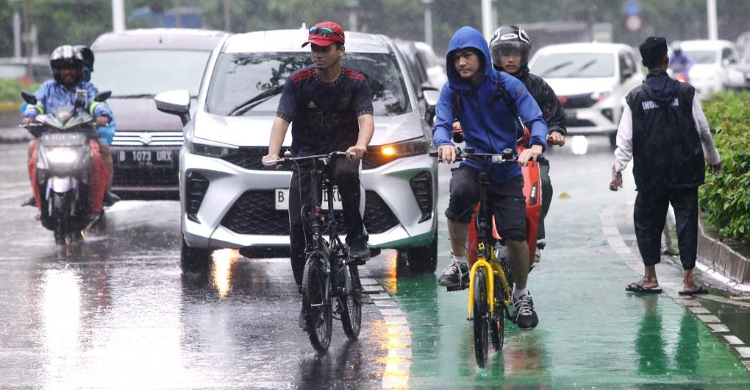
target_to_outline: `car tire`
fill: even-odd
[[[181,257],[181,266],[183,271],[196,272],[203,271],[207,269],[211,259],[211,255],[212,251],[208,249],[196,248],[192,248],[187,244],[183,234],[182,238]]]
[[[407,267],[410,273],[423,273],[427,272],[434,273],[437,268],[438,247],[437,228],[432,241],[428,246],[411,248],[400,250],[398,252],[398,259],[405,261]]]
[[[611,133],[608,135],[609,139],[610,147],[612,150],[615,150],[617,146],[616,144],[616,140],[617,134],[615,131],[615,133]]]

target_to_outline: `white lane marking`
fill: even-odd
[[[382,387],[387,389],[392,388],[403,388],[407,387],[409,376],[407,375],[402,375],[398,376],[384,376],[382,382]]]
[[[366,286],[379,285],[379,284],[375,279],[367,278],[362,278],[361,277],[360,282],[362,286]]]
[[[10,182],[0,183],[0,189],[17,188],[30,188],[30,184],[28,180],[23,182]]]
[[[690,307],[700,307],[701,305],[698,301],[693,298],[685,298],[680,301],[680,302],[683,306]]]
[[[387,357],[389,358],[398,359],[411,359],[412,357],[412,350],[409,346],[409,348],[397,349],[390,349],[389,348]]]
[[[364,292],[368,294],[372,294],[385,292],[385,289],[381,286],[363,285],[363,292]]]
[[[374,300],[375,305],[379,307],[394,307],[396,306],[394,302],[387,300]]]
[[[692,312],[696,314],[710,314],[709,310],[703,307],[698,306],[694,306],[692,307],[688,307],[688,309]]]
[[[385,322],[388,326],[392,324],[397,325],[408,324],[408,323],[405,317],[386,317]]]
[[[702,321],[706,323],[717,323],[721,322],[718,317],[717,317],[713,315],[697,315],[698,318]]]
[[[14,191],[0,196],[0,200],[7,200],[12,199],[19,198],[25,195],[30,195],[32,191],[30,187],[26,190]]]
[[[397,308],[395,309],[382,309],[380,310],[383,315],[388,316],[403,316],[404,314],[402,310]]]
[[[744,361],[742,362],[746,367],[750,372],[750,361]]]
[[[742,358],[750,358],[750,347],[736,347],[736,349]]]
[[[370,298],[374,300],[384,300],[391,299],[391,297],[389,294],[385,293],[380,293],[378,294],[370,295]]]
[[[721,324],[708,324],[708,325],[712,330],[712,332],[717,332],[715,333],[724,332],[729,332],[729,328],[725,325]]]
[[[387,329],[389,334],[396,334],[401,335],[410,334],[410,328],[407,326],[389,326]]]
[[[736,336],[730,335],[725,335],[724,338],[732,345],[743,345],[744,343],[743,341]]]

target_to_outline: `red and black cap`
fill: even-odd
[[[329,21],[326,21],[319,23],[309,29],[309,34],[307,42],[303,43],[302,48],[311,43],[323,47],[339,42],[343,44],[345,41],[345,35],[343,30],[339,24]]]

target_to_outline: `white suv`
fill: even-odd
[[[211,56],[198,98],[194,118],[189,117],[189,99],[185,91],[172,91],[158,95],[155,99],[160,110],[181,116],[185,125],[185,143],[180,152],[179,164],[183,243],[183,265],[204,266],[212,249],[237,248],[247,257],[289,256],[288,203],[283,201],[292,175],[290,171],[262,169],[261,157],[267,153],[271,128],[286,77],[311,63],[310,51],[299,47],[307,38],[306,30],[279,30],[233,35],[224,40]],[[437,162],[427,154],[432,145],[431,131],[419,113],[416,94],[408,78],[404,61],[389,38],[379,35],[348,33],[343,64],[366,75],[373,93],[375,134],[363,162],[361,177],[366,193],[364,221],[371,248],[396,248],[411,268],[434,271],[437,259],[436,207],[437,203]],[[286,149],[291,143],[291,130],[283,144]]]
[[[624,103],[624,98],[630,90],[641,84],[644,78],[633,49],[624,44],[594,43],[578,43],[546,46],[537,51],[530,62],[531,73],[541,77],[553,88],[565,111],[568,135],[608,135],[614,148],[616,132]]]

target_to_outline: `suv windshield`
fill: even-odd
[[[112,97],[146,97],[153,96],[161,92],[180,89],[189,91],[190,96],[197,96],[205,67],[211,52],[207,51],[153,50],[131,50],[127,51],[105,51],[96,53],[95,70],[92,74],[92,82],[101,91],[112,91]]]
[[[587,78],[610,77],[614,76],[614,55],[606,53],[561,53],[540,56],[535,62],[530,72],[540,77],[557,78]]]
[[[219,115],[271,115],[276,113],[280,97],[286,78],[294,72],[312,64],[309,53],[222,53],[217,61],[208,93],[207,111]],[[370,85],[373,95],[374,116],[400,115],[410,110],[404,79],[394,57],[388,54],[347,53],[342,60],[343,65],[364,74]],[[250,101],[250,103],[237,110],[235,108]]]
[[[718,52],[713,50],[683,50],[687,56],[693,60],[695,64],[712,64],[716,62]]]

